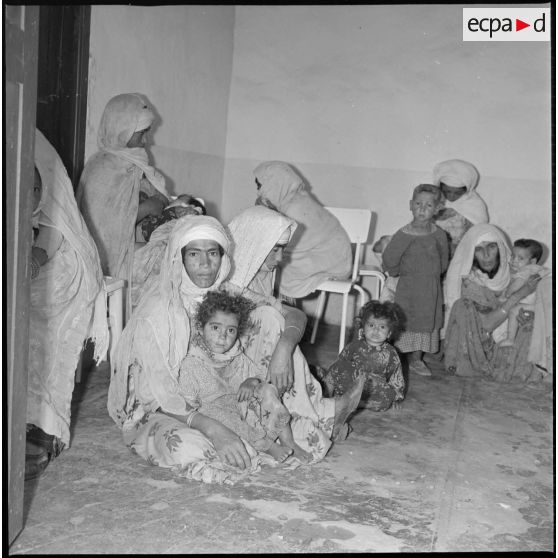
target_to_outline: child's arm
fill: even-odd
[[[447,270],[449,263],[450,244],[448,240],[448,236],[445,232],[440,230],[440,240],[439,244],[440,248],[441,264],[441,272],[442,274]]]
[[[505,291],[505,297],[508,297],[514,293],[526,283],[525,279],[518,277],[514,279],[513,279],[508,286]]]
[[[399,275],[400,271],[400,265],[402,257],[409,244],[410,239],[399,230],[395,233],[383,252],[382,258],[384,269],[390,276],[395,277]]]

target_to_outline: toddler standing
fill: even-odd
[[[181,363],[179,378],[179,390],[193,410],[220,422],[248,442],[257,450],[267,453],[280,462],[292,455],[302,462],[309,462],[313,457],[294,442],[290,424],[291,415],[280,400],[275,386],[266,382],[266,372],[258,367],[241,349],[239,338],[249,323],[249,314],[254,305],[243,296],[233,296],[223,291],[209,291],[199,305],[196,316],[197,331],[194,335],[187,355]]]
[[[518,239],[513,243],[512,257],[510,263],[511,281],[505,292],[505,297],[507,298],[523,286],[531,275],[537,273],[543,276],[551,271],[538,264],[542,256],[543,251],[542,246],[538,241],[531,239]],[[502,346],[513,346],[518,328],[517,317],[520,311],[534,311],[534,305],[536,292],[534,292],[521,300],[517,305],[511,308],[508,314],[508,334],[506,339],[499,344]]]
[[[424,376],[431,376],[431,371],[422,360],[424,352],[435,353],[439,350],[440,329],[443,325],[443,295],[441,283],[441,276],[448,267],[449,250],[447,234],[434,224],[434,217],[440,208],[441,200],[441,190],[432,184],[420,184],[414,190],[410,204],[413,220],[395,233],[383,253],[383,263],[386,271],[391,276],[399,276],[394,300],[402,309],[406,317],[406,328],[395,345],[403,353],[407,354],[409,371]]]

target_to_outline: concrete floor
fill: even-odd
[[[106,412],[108,369],[106,363],[92,370],[76,390],[72,447],[51,463],[41,478],[25,485],[25,527],[10,549],[10,554],[90,554],[378,552],[554,551],[553,394],[538,389],[464,379],[445,375],[439,363],[432,378],[410,377],[407,397],[400,411],[360,412],[352,419],[353,432],[345,442],[334,445],[322,463],[295,469],[266,468],[250,479],[231,486],[208,485],[175,477],[167,470],[149,466],[123,446],[120,433]],[[328,365],[336,356],[338,327],[321,326],[317,346],[302,345],[310,363]]]

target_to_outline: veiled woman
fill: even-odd
[[[445,299],[448,313],[445,339],[445,365],[447,370],[460,376],[482,376],[499,381],[535,383],[552,380],[551,280],[549,276],[542,279],[536,274],[532,275],[523,287],[508,297],[502,295],[510,281],[509,261],[510,249],[502,230],[490,224],[472,226],[462,239],[448,268],[445,286]],[[536,290],[535,312],[522,312],[518,318],[519,328],[513,346],[498,346],[499,342],[506,338],[508,313],[520,300]]]
[[[337,219],[311,196],[302,177],[287,163],[279,161],[268,161],[260,164],[254,171],[257,188],[257,203],[278,211],[295,221],[298,225],[289,243],[285,248],[285,263],[281,269],[279,287],[280,294],[290,298],[302,298],[315,291],[319,284],[330,279],[346,279],[350,274],[352,262],[351,244],[347,234]]]
[[[89,158],[82,173],[76,195],[77,202],[97,246],[104,274],[131,281],[132,265],[135,243],[135,224],[148,215],[159,215],[168,202],[164,177],[150,165],[145,147],[146,137],[154,119],[154,113],[147,99],[140,93],[118,95],[110,99],[105,108],[100,122],[97,141],[99,150]],[[140,192],[147,194],[147,199],[140,203]]]
[[[445,200],[444,208],[438,215],[435,224],[447,232],[451,240],[450,249],[450,256],[454,253],[457,246],[466,232],[474,225],[488,223],[489,219],[488,211],[485,203],[476,190],[479,179],[479,174],[475,166],[466,161],[458,159],[451,159],[438,163],[433,170],[433,183],[440,187]]]
[[[282,401],[294,418],[291,424],[295,440],[303,449],[312,453],[315,461],[323,459],[331,444],[331,439],[337,440],[348,416],[356,407],[364,378],[343,396],[337,399],[323,397],[320,384],[312,375],[298,344],[302,337],[306,323],[306,316],[301,310],[282,303],[274,297],[274,281],[276,268],[281,265],[284,251],[289,244],[297,225],[290,219],[273,210],[260,206],[253,206],[241,212],[227,225],[234,243],[233,270],[227,286],[233,285],[243,295],[253,299],[259,305],[251,316],[254,326],[242,340],[246,352],[257,364],[269,363],[268,377],[283,396]]]
[[[37,130],[35,138],[36,198],[38,203],[33,214],[33,226],[36,232],[32,253],[32,276],[30,293],[29,366],[28,378],[26,479],[39,475],[53,457],[70,444],[71,403],[76,370],[84,342],[90,337],[95,344],[94,357],[96,361],[105,356],[108,342],[105,296],[102,286],[103,279],[97,250],[77,207],[71,182],[61,160],[56,151],[41,132]]]

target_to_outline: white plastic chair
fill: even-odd
[[[314,318],[314,323],[310,343],[314,344],[319,323],[325,308],[327,293],[343,294],[341,325],[339,344],[339,353],[343,349],[345,342],[345,334],[349,293],[354,289],[359,293],[361,307],[369,297],[362,287],[356,283],[359,278],[359,271],[362,245],[367,242],[371,219],[371,211],[367,209],[355,209],[326,207],[339,221],[348,234],[350,241],[356,245],[355,250],[351,277],[346,280],[328,280],[319,285],[317,290],[321,291],[319,295]]]
[[[109,357],[111,364],[113,361],[114,349],[122,333],[126,320],[126,287],[127,281],[109,276],[105,276],[103,281],[105,292],[107,296],[108,318],[110,338],[109,353]]]
[[[376,281],[375,285],[376,287],[374,299],[379,301],[383,287],[385,283],[385,275],[377,266],[373,265],[366,265],[364,264],[359,267],[358,274],[359,278],[361,276],[375,277]]]

